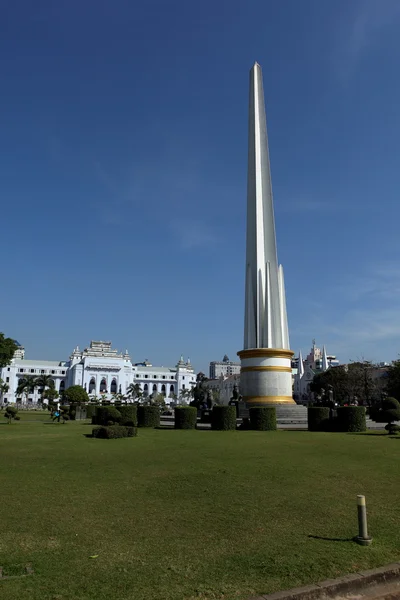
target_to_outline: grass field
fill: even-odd
[[[357,570],[382,565],[400,559],[400,468],[400,440],[378,435],[324,434],[301,432],[235,432],[140,430],[137,438],[114,440],[91,439],[84,436],[92,430],[88,423],[51,424],[46,413],[34,413],[13,425],[0,424],[0,485],[1,513],[0,562],[6,574],[19,574],[26,562],[32,562],[35,576],[0,581],[0,597],[5,600],[141,600],[238,599],[334,577]],[[356,494],[363,493],[367,496],[370,530],[375,542],[369,548],[359,547],[350,540],[357,532]]]

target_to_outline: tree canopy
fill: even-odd
[[[80,404],[82,403],[89,402],[89,397],[87,392],[81,385],[75,385],[68,388],[63,392],[62,397],[63,402]]]
[[[320,395],[324,389],[327,392],[328,386],[332,386],[334,394],[334,400],[341,404],[357,400],[368,405],[377,401],[380,397],[378,388],[376,382],[372,376],[372,369],[373,365],[368,361],[357,361],[344,366],[333,367],[322,373],[316,375],[310,387],[315,394]]]
[[[16,343],[13,339],[5,337],[3,333],[0,333],[0,369],[10,364],[14,354],[18,347]]]
[[[387,378],[387,391],[389,395],[395,398],[400,401],[400,360],[392,361],[392,364],[388,367]]]

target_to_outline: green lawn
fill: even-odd
[[[92,428],[86,423],[51,424],[47,413],[39,413],[40,419],[0,425],[0,487],[1,509],[0,564],[6,572],[17,574],[26,562],[32,562],[35,576],[0,581],[0,597],[5,600],[140,600],[239,599],[260,593],[284,589],[400,560],[400,468],[400,440],[378,435],[324,434],[301,432],[235,432],[140,430],[137,439],[101,440],[84,437]],[[367,496],[370,530],[375,542],[367,549],[347,540],[357,533],[356,494],[363,493]]]

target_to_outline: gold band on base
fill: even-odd
[[[266,371],[285,372],[292,373],[292,371],[291,367],[280,366],[276,366],[272,365],[273,366],[249,366],[241,367],[241,372],[256,371]]]
[[[265,405],[278,404],[296,404],[292,396],[274,396],[244,396],[243,399],[245,403],[250,405],[253,404]]]
[[[241,359],[250,358],[268,357],[275,358],[286,358],[290,359],[294,356],[294,352],[290,350],[286,349],[268,348],[254,348],[252,349],[247,349],[237,352],[237,354]]]

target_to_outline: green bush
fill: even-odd
[[[95,419],[97,425],[101,425],[106,426],[109,422],[113,423],[118,423],[121,421],[122,417],[121,413],[113,406],[97,406],[96,409]]]
[[[158,406],[153,406],[139,405],[137,413],[138,425],[140,427],[150,427],[154,428],[160,426],[160,410]]]
[[[236,430],[236,406],[214,406],[212,412],[212,420],[211,425],[213,430]]]
[[[137,428],[133,427],[125,427],[117,425],[113,425],[105,427],[104,426],[93,428],[92,433],[92,437],[96,438],[107,439],[114,439],[128,437],[137,437]]]
[[[268,431],[277,429],[276,415],[276,407],[251,407],[249,410],[250,421],[251,425],[251,429],[261,431]]]
[[[133,421],[135,427],[136,426],[137,426],[138,417],[137,416],[138,412],[138,408],[137,404],[129,404],[125,405],[121,405],[119,409],[118,409],[120,412],[123,420]]]
[[[315,406],[311,407],[309,406],[307,411],[308,421],[308,431],[329,431],[330,427],[329,419],[330,413],[330,409],[327,407],[317,407]]]
[[[92,404],[89,404],[85,406],[86,414],[86,418],[91,419],[95,414],[96,410],[96,406]]]
[[[197,408],[188,406],[180,406],[175,408],[175,419],[174,423],[175,429],[195,429],[197,422]]]
[[[87,392],[82,386],[78,385],[74,385],[66,389],[62,394],[62,398],[64,402],[80,404],[89,402],[89,397]]]
[[[337,409],[338,423],[338,429],[343,432],[362,432],[366,431],[366,412],[365,407],[361,406],[348,406],[346,407],[340,407]]]

